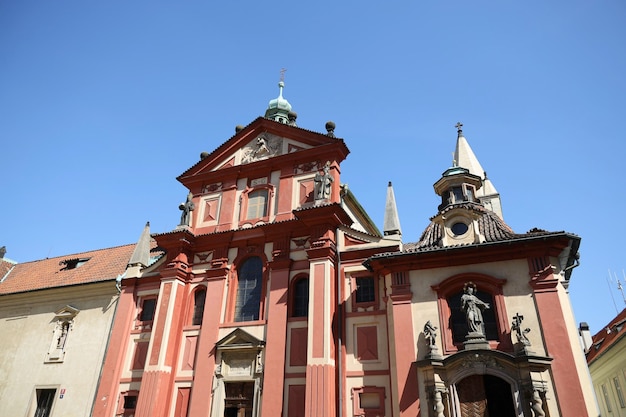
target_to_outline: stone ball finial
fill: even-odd
[[[204,151],[205,152],[201,152],[200,156],[200,160],[202,160],[206,158],[209,154],[208,152]]]
[[[237,133],[244,129],[244,126],[240,125],[237,125],[235,128],[235,132]]]
[[[334,122],[332,121],[328,121],[325,125],[325,127],[327,131],[327,135],[330,136],[334,137],[334,131],[336,126]]]

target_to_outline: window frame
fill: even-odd
[[[359,309],[367,309],[374,306],[374,310],[378,310],[379,302],[379,282],[377,278],[373,275],[369,273],[358,273],[350,276],[351,294],[351,299],[352,311],[355,312]],[[373,284],[373,300],[369,301],[357,301],[358,283],[359,279],[371,279]]]
[[[618,404],[619,402],[620,408],[626,408],[626,402],[623,391],[622,385],[618,375],[614,375],[612,379],[613,379],[613,385],[616,391],[617,400]]]
[[[124,417],[127,417],[135,414],[136,407],[139,394],[139,390],[130,390],[128,391],[120,392],[118,401],[118,405],[116,415],[120,415]],[[132,397],[136,397],[135,404],[135,408],[125,408],[127,399]]]
[[[289,301],[290,299],[289,317],[295,319],[301,319],[308,320],[308,317],[310,297],[309,280],[310,278],[308,274],[299,274],[294,277],[291,281],[290,288],[290,294]],[[298,287],[303,281],[307,282],[306,289],[307,287],[306,296],[306,314],[302,315],[296,315],[296,308],[298,308],[298,299],[299,295],[297,291]]]
[[[498,340],[487,340],[492,350],[493,349],[509,352],[513,352],[513,347],[510,336],[510,327],[503,294],[503,287],[508,280],[493,277],[488,275],[476,273],[462,273],[450,277],[431,287],[437,294],[438,311],[440,323],[443,348],[445,354],[451,354],[463,350],[463,343],[454,343],[453,334],[449,324],[451,320],[452,313],[448,302],[448,298],[462,291],[465,283],[471,281],[475,284],[480,291],[491,295],[493,302],[491,306],[494,312],[497,329]]]
[[[385,402],[386,396],[385,391],[385,387],[373,386],[364,386],[362,387],[358,387],[352,388],[351,392],[353,403],[353,416],[358,417],[365,416],[363,417],[385,416]],[[363,408],[361,404],[361,394],[373,394],[379,397],[380,406],[377,408]]]
[[[241,204],[239,226],[242,226],[247,223],[255,223],[260,221],[264,222],[268,222],[273,213],[272,214],[275,186],[268,182],[249,186],[244,191],[243,189],[241,196]],[[251,194],[264,190],[267,192],[267,199],[265,209],[265,215],[258,217],[250,217],[248,212],[249,208]]]
[[[601,389],[606,408],[608,413],[612,413],[613,412],[609,394],[606,384],[602,383],[604,384],[601,384]]]
[[[189,317],[188,322],[190,326],[201,326],[202,324],[204,311],[206,304],[207,287],[204,285],[197,285],[191,292],[190,302]],[[197,297],[200,292],[204,292],[204,297],[202,301],[201,309],[199,312],[198,309],[200,308]],[[196,321],[199,317],[199,322]]]
[[[147,294],[138,297],[137,302],[137,312],[135,320],[135,330],[149,331],[152,327],[155,319],[158,308],[158,294]],[[147,301],[151,301],[154,300],[154,309],[151,320],[141,320],[144,313],[145,303]]]
[[[33,406],[34,412],[33,417],[50,417],[54,409],[59,389],[58,387],[44,386],[39,387],[35,387],[34,393]],[[39,405],[39,392],[43,393],[45,391],[52,392],[51,398],[51,402],[47,405]],[[40,409],[40,406],[44,406],[46,409]]]
[[[256,323],[264,320],[266,296],[267,272],[267,262],[264,254],[253,252],[248,254],[235,261],[236,268],[232,271],[229,300],[229,306],[228,323]],[[261,286],[260,290],[258,316],[258,319],[237,321],[237,299],[239,294],[240,280],[239,280],[242,269],[246,262],[253,258],[258,258],[261,264],[261,268],[259,280]]]

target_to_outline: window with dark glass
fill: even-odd
[[[248,198],[247,219],[251,219],[260,218],[267,216],[268,202],[268,189],[262,189],[253,191],[248,194]]]
[[[452,191],[454,198],[453,204],[454,203],[459,203],[464,201],[464,196],[462,187],[453,187],[451,191]]]
[[[234,316],[234,322],[258,320],[259,316],[262,287],[263,263],[259,257],[253,257],[247,259],[241,266],[238,272],[238,277]]]
[[[468,225],[462,222],[457,222],[452,225],[451,228],[452,233],[456,236],[460,236],[466,233],[469,229]]]
[[[202,324],[202,320],[203,318],[206,295],[206,289],[199,289],[194,294],[194,307],[192,321],[192,325],[198,325]]]
[[[156,298],[143,299],[142,305],[141,312],[139,320],[142,321],[153,321],[156,307]]]
[[[454,344],[463,343],[468,332],[468,326],[465,312],[461,308],[461,299],[463,290],[447,299],[451,315],[449,324],[452,331]],[[499,336],[494,304],[492,295],[488,293],[478,290],[475,295],[482,301],[489,304],[490,308],[482,311],[482,314],[485,327],[485,333],[487,340],[499,340]]]
[[[34,417],[49,417],[50,415],[56,392],[56,389],[36,389],[36,400],[37,404],[35,412]]]
[[[475,201],[475,198],[474,187],[470,186],[471,185],[466,185],[466,191],[467,201]]]
[[[304,317],[308,316],[309,294],[309,278],[299,278],[295,283],[293,289],[294,293],[293,298],[293,304],[292,317]]]
[[[355,296],[356,300],[356,303],[370,303],[375,301],[375,283],[373,277],[358,277],[355,279],[356,283],[356,292]]]
[[[136,408],[137,400],[137,396],[135,395],[129,395],[124,397],[124,403],[123,408],[126,410],[130,409],[134,409]]]

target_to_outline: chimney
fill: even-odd
[[[585,322],[581,322],[579,326],[579,337],[585,353],[588,352],[592,345],[592,339],[591,334],[589,329],[589,325]]]

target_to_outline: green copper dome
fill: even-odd
[[[284,82],[280,81],[278,85],[279,87],[279,96],[276,98],[269,101],[268,107],[265,113],[265,117],[282,123],[289,123],[289,114],[291,111],[292,107],[288,101],[283,97]]]

